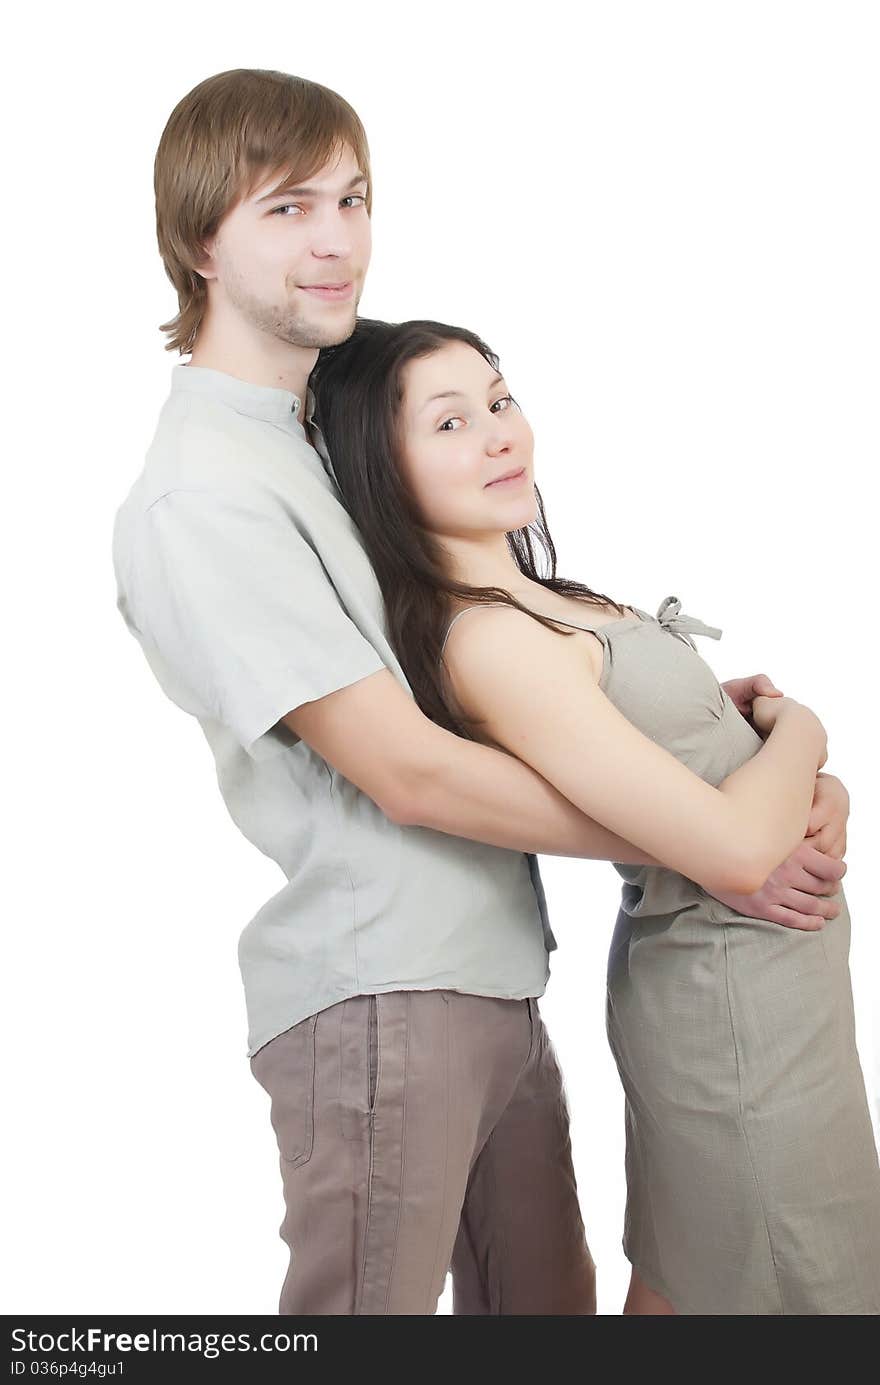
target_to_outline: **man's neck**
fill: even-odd
[[[248,383],[289,391],[299,398],[304,412],[308,379],[318,355],[316,348],[294,346],[269,338],[261,337],[255,340],[235,341],[203,327],[198,334],[188,365],[216,370]]]

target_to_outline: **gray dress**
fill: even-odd
[[[880,1314],[880,1171],[856,1045],[849,967],[850,920],[844,897],[838,917],[813,933],[739,915],[681,874],[662,867],[616,865],[625,882],[608,964],[607,1032],[626,1094],[626,1211],[623,1250],[640,1275],[683,1315]],[[680,601],[668,596],[653,619],[644,612],[595,626],[586,619],[574,628],[594,631],[604,649],[600,688],[630,722],[716,787],[761,748],[762,741],[727,696],[689,638],[694,632],[718,638],[721,632],[681,614]]]

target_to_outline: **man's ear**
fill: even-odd
[[[214,244],[213,237],[207,241],[200,243],[198,256],[194,260],[192,266],[193,271],[197,273],[206,280],[217,278],[217,273],[214,263],[213,252]]]

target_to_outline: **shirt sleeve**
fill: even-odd
[[[134,554],[133,597],[138,623],[195,706],[229,728],[247,751],[287,713],[383,669],[386,664],[349,618],[318,555],[287,515],[263,511],[251,499],[200,490],[173,490],[154,502],[142,517]]]

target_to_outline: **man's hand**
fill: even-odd
[[[731,680],[720,685],[734,703],[738,710],[747,720],[750,718],[753,699],[758,696],[782,696],[781,690],[776,689],[769,677],[763,673],[745,678]]]
[[[765,920],[806,931],[815,931],[822,928],[826,920],[835,918],[840,913],[840,904],[830,897],[836,894],[847,867],[843,861],[817,849],[806,837],[801,844],[768,878],[760,890],[751,895],[725,894],[717,893],[716,897],[744,916]]]
[[[807,834],[795,852],[770,875],[761,890],[750,896],[720,894],[715,896],[744,916],[764,919],[802,930],[817,930],[840,912],[840,905],[830,897],[837,893],[846,868],[843,858],[846,848],[846,831],[850,802],[848,792],[842,782],[833,775],[818,774],[816,783]]]
[[[846,868],[843,858],[846,847],[846,827],[849,811],[849,795],[844,785],[836,777],[819,773],[817,778],[807,832],[803,842],[768,878],[760,890],[751,895],[717,894],[717,898],[744,916],[766,920],[806,931],[814,931],[823,927],[825,921],[837,917],[841,906],[830,897],[837,893]],[[743,716],[750,721],[753,700],[758,696],[779,697],[783,695],[766,674],[727,681],[722,686]]]
[[[846,851],[846,830],[850,807],[849,794],[842,782],[834,776],[820,773],[817,777],[805,841],[819,851],[841,861]]]

